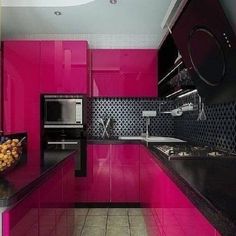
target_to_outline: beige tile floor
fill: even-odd
[[[74,236],[147,236],[146,226],[144,220],[141,208],[89,208],[91,209],[85,208],[75,208],[75,232]]]

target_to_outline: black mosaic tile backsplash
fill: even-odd
[[[214,146],[215,147],[236,153],[236,102],[231,102],[231,103],[208,105],[205,105],[205,112],[207,120],[203,121],[197,121],[198,115],[198,110],[190,112],[186,112],[180,117],[176,117],[174,121],[174,129],[175,127],[174,135],[179,138],[180,138],[196,143]],[[195,96],[191,96],[183,99],[176,100],[176,106],[180,105],[187,102],[198,102],[198,98]]]
[[[161,110],[167,110],[172,109],[174,105],[172,101],[166,101],[158,99],[154,99],[128,98],[93,98],[88,101],[88,137],[95,137],[99,138],[102,134],[102,127],[99,123],[99,118],[112,118],[113,127],[110,132],[112,137],[123,136],[135,136],[139,135],[146,130],[145,127],[145,118],[142,117],[142,110],[157,110],[157,116],[151,118],[151,123],[149,127],[149,131],[150,135],[169,136],[173,136],[174,132],[174,118],[167,114],[162,114],[158,112],[161,106]]]
[[[123,136],[135,136],[145,132],[145,118],[142,117],[142,110],[157,110],[157,117],[151,118],[151,123],[149,129],[150,135],[161,136],[173,136],[199,144],[209,145],[236,153],[236,102],[226,103],[228,104],[205,105],[205,111],[207,119],[204,121],[197,121],[198,113],[197,106],[195,111],[185,112],[181,117],[173,117],[169,114],[161,114],[160,111],[168,111],[188,102],[192,102],[197,105],[199,97],[192,95],[191,96],[176,100],[175,102],[158,99],[125,98],[93,98],[88,101],[88,136],[91,137],[100,138],[102,134],[102,127],[99,123],[99,118],[112,118],[113,122],[113,127],[110,132],[112,137]]]

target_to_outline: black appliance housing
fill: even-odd
[[[86,176],[86,164],[87,160],[86,143],[87,138],[86,127],[86,97],[82,94],[41,94],[41,131],[41,146],[44,151],[42,154],[42,165],[44,162],[44,152],[69,152],[73,151],[73,150],[77,152],[75,163],[75,176]]]
[[[181,54],[185,64],[188,69],[201,97],[203,97],[207,103],[221,103],[236,100],[236,38],[233,30],[225,15],[221,5],[217,0],[190,0],[187,4],[174,26],[172,30],[175,42]]]
[[[54,151],[58,152],[71,151],[76,150],[77,154],[76,153],[75,168],[75,176],[86,176],[86,160],[87,154],[86,147],[87,143],[86,138],[87,137],[85,129],[71,128],[44,128],[42,134],[42,146],[43,150],[47,152]]]

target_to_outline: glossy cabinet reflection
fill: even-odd
[[[88,202],[109,202],[110,196],[110,145],[88,145],[87,155],[88,175],[87,174],[88,182]]]
[[[40,41],[8,41],[4,42],[3,73],[3,83],[4,87],[3,92],[3,111],[4,116],[3,118],[4,132],[7,133],[28,132],[28,139],[31,140],[31,145],[28,147],[32,149],[36,148],[39,141],[40,121],[40,116],[39,109],[40,105],[39,86],[39,80],[40,48]]]
[[[86,94],[88,90],[88,68],[87,57],[88,45],[86,41],[41,41],[41,47],[40,80],[40,93],[77,93]]]
[[[157,84],[158,80],[157,75],[157,50],[153,49],[97,49],[91,50],[92,58],[92,96],[95,97],[157,97]]]
[[[140,166],[142,167],[140,170],[140,187],[141,203],[146,209],[146,222],[150,231],[153,235],[178,236],[183,235],[187,236],[191,235],[194,236],[205,235],[212,236],[219,235],[215,229],[198,210],[159,166],[150,152],[143,146],[140,149],[140,159],[141,157]]]
[[[87,177],[77,177],[75,185],[76,187],[75,202],[112,202],[116,203],[121,202],[125,203],[132,202],[132,203],[139,202],[139,145],[134,145],[126,144],[128,145],[93,144],[89,144],[87,150]]]
[[[111,202],[139,202],[139,149],[139,145],[130,145],[111,145],[111,159],[110,161],[111,165]]]
[[[69,236],[73,235],[74,225],[74,212],[73,203],[70,198],[68,198],[67,194],[73,193],[74,185],[73,186],[74,172],[74,156],[72,156],[59,165],[55,170],[48,174],[45,180],[44,180],[24,198],[14,206],[3,212],[3,236],[30,236],[34,235],[47,236],[56,236],[62,235]]]

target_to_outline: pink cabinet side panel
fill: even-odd
[[[25,198],[15,206],[14,207],[10,209],[5,211],[2,216],[3,218],[3,235],[6,236],[11,236],[30,235],[31,231],[37,233],[33,235],[38,235],[38,220],[39,194],[38,189],[31,194]]]
[[[4,119],[4,133],[28,132],[29,150],[39,150],[40,124],[40,107],[39,84],[39,74],[40,52],[40,42],[36,41],[6,41],[3,46],[4,54]]]

